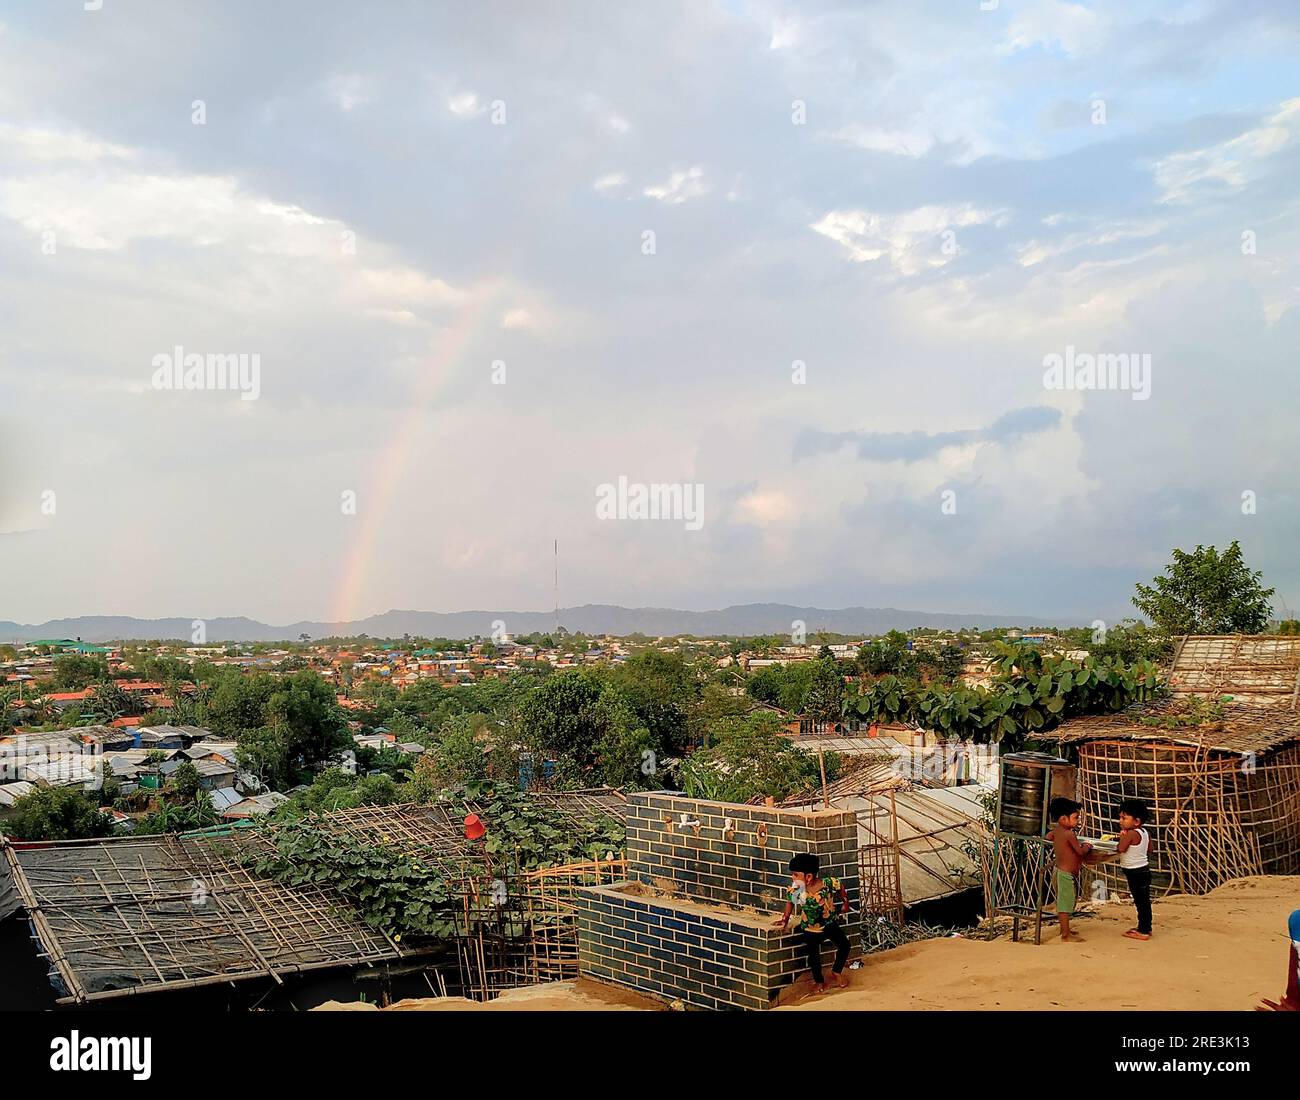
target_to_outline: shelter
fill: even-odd
[[[829,809],[852,811],[858,819],[860,876],[864,907],[870,912],[900,918],[905,908],[959,894],[980,885],[978,850],[983,802],[996,788],[974,785],[954,787],[917,787],[900,775],[893,757],[854,771],[828,787]],[[783,806],[823,809],[820,792],[787,800]]]
[[[1183,700],[1157,705],[1144,704],[1116,714],[1075,718],[1038,739],[1073,749],[1078,762],[1077,796],[1083,807],[1084,828],[1090,835],[1118,830],[1118,805],[1123,798],[1141,798],[1148,803],[1153,841],[1150,860],[1155,884],[1166,892],[1206,893],[1228,879],[1251,875],[1300,873],[1300,716],[1287,711],[1225,703],[1198,724],[1190,724],[1203,716]],[[1120,886],[1121,874],[1110,864],[1102,864],[1097,873],[1112,886]]]
[[[83,1003],[143,992],[194,987],[269,976],[281,984],[283,974],[343,965],[370,965],[403,956],[403,951],[386,936],[370,928],[332,893],[311,884],[293,887],[256,877],[241,864],[237,839],[166,835],[24,845],[6,844],[1,852],[28,917],[41,955],[48,960],[60,1003]]]
[[[82,1003],[134,994],[270,977],[278,983],[288,974],[332,967],[369,967],[450,949],[465,994],[487,999],[503,988],[533,982],[571,979],[577,976],[577,924],[573,896],[576,888],[622,878],[622,858],[520,872],[511,852],[491,857],[483,843],[465,839],[463,816],[440,806],[409,805],[345,809],[319,818],[332,831],[418,855],[456,884],[460,899],[454,941],[407,938],[400,944],[366,925],[357,909],[334,891],[310,884],[292,886],[256,875],[245,858],[270,843],[271,835],[259,829],[232,827],[189,834],[46,843],[6,842],[0,850],[0,866],[10,873],[62,1003]],[[624,800],[618,791],[600,789],[535,795],[580,829],[596,816],[624,818]],[[231,817],[271,808],[281,795],[236,801],[225,811]]]
[[[1296,710],[1300,691],[1300,635],[1209,635],[1184,637],[1177,643],[1169,674],[1170,689],[1175,697],[1196,696],[1219,698],[1230,696],[1232,701],[1249,705]]]

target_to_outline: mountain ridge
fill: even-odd
[[[808,635],[822,630],[843,634],[880,634],[892,629],[1031,627],[1072,624],[1069,619],[1051,620],[1040,617],[914,611],[905,609],[855,607],[831,609],[776,603],[751,603],[704,611],[594,604],[558,609],[558,624],[575,633],[626,635],[636,633],[652,636],[790,634],[796,621],[803,622]],[[294,641],[304,633],[314,638],[365,634],[379,639],[408,635],[457,639],[492,635],[496,625],[512,635],[554,630],[557,620],[556,611],[501,611],[475,610],[444,612],[392,609],[383,613],[348,622],[303,621],[282,625],[267,624],[243,615],[203,619],[208,643]],[[69,638],[92,642],[134,639],[191,638],[196,618],[174,617],[147,619],[130,616],[88,615],[29,624],[0,620],[0,642],[28,642],[41,639]]]

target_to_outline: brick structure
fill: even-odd
[[[703,1008],[766,1008],[806,965],[797,935],[771,927],[784,904],[791,855],[812,851],[821,858],[822,874],[842,878],[855,905],[858,895],[858,834],[855,814],[841,811],[801,811],[690,799],[672,792],[633,793],[626,806],[628,882],[578,890],[579,962],[583,975]],[[856,942],[857,910],[843,919],[851,941]]]

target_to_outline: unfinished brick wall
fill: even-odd
[[[858,834],[855,814],[843,811],[801,811],[690,799],[671,792],[643,792],[629,796],[626,810],[628,878],[653,886],[669,884],[672,891],[697,900],[779,913],[789,882],[789,859],[796,853],[815,852],[821,859],[822,874],[841,878],[856,901],[858,872]],[[725,836],[727,822],[734,824],[735,834],[730,840]],[[680,823],[683,816],[699,823],[698,828]],[[766,840],[759,836],[760,825],[766,827]]]
[[[672,792],[631,794],[627,807],[628,883],[580,890],[578,919],[580,968],[587,976],[628,986],[656,996],[706,1008],[766,1008],[807,964],[797,935],[770,927],[785,905],[791,855],[812,851],[820,857],[822,875],[842,878],[855,909],[843,920],[851,942],[857,941],[858,837],[855,814],[839,811],[797,811],[690,799]],[[827,944],[823,958],[828,964],[833,951]]]

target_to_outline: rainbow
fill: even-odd
[[[426,370],[416,379],[397,429],[380,452],[368,488],[358,494],[355,533],[337,588],[332,621],[342,624],[359,618],[356,605],[375,554],[378,538],[390,510],[399,478],[415,449],[425,422],[425,414],[443,384],[461,364],[466,349],[476,337],[485,332],[488,320],[506,292],[503,285],[487,287],[475,304],[466,308],[457,324],[446,332],[445,345],[432,353]]]

